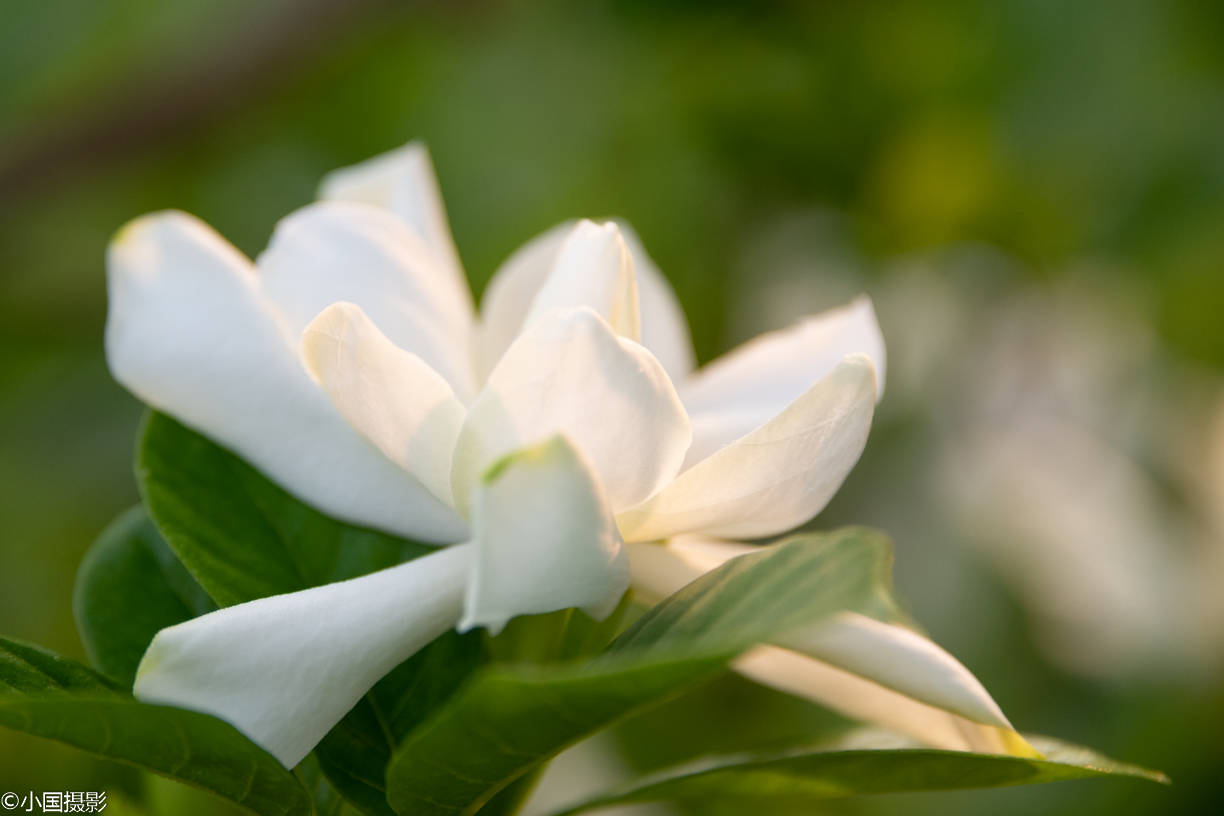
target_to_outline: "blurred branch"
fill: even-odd
[[[25,192],[65,182],[90,167],[115,158],[140,151],[208,123],[256,101],[292,79],[297,69],[346,26],[351,26],[375,10],[389,8],[390,0],[300,0],[281,4],[281,10],[250,29],[236,33],[227,42],[215,43],[196,59],[188,59],[185,69],[164,74],[151,69],[137,72],[139,79],[113,89],[106,97],[57,121],[49,121],[29,130],[0,163],[0,211],[17,205]]]

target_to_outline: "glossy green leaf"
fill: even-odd
[[[572,816],[608,806],[663,801],[687,804],[710,816],[733,816],[752,811],[778,815],[812,813],[825,800],[856,795],[1000,787],[1118,775],[1167,784],[1164,774],[1106,758],[1089,750],[1043,737],[1031,736],[1027,739],[1046,756],[1045,760],[910,747],[883,749],[826,750],[766,758],[707,759],[697,766],[661,773],[562,810],[553,816]]]
[[[236,456],[165,415],[151,412],[145,420],[138,455],[137,478],[145,504],[163,537],[190,572],[216,602],[224,606],[355,577],[432,552],[435,548],[334,520],[300,502]]]
[[[396,752],[387,773],[388,800],[399,815],[473,814],[502,788],[573,742],[643,707],[666,700],[719,672],[731,658],[758,641],[819,620],[840,610],[873,611],[887,599],[881,579],[886,573],[891,548],[882,536],[857,528],[821,535],[804,536],[728,563],[696,581],[655,607],[592,661],[551,666],[491,667],[410,735]]]
[[[106,675],[127,688],[131,687],[141,657],[157,631],[213,610],[216,606],[178,560],[159,534],[143,508],[137,507],[122,514],[102,533],[86,554],[78,570],[74,591],[73,608],[77,626],[91,662]]]
[[[276,760],[227,723],[202,713],[140,703],[115,689],[104,677],[73,661],[26,644],[0,639],[0,726],[65,743],[102,757],[134,765],[209,791],[261,816],[297,816],[311,813],[311,801],[297,779]]]

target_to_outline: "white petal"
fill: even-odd
[[[763,646],[750,651],[736,660],[733,666],[737,672],[759,683],[831,708],[853,719],[872,723],[911,737],[933,748],[1035,757],[1035,752],[1020,735],[1007,725],[983,724],[929,704],[837,666],[782,648]],[[907,668],[903,656],[887,655],[896,661],[898,670]]]
[[[454,625],[462,611],[462,598],[471,559],[471,545],[460,545],[363,577],[232,606],[163,630],[156,635],[140,665],[133,691],[139,700],[202,711],[225,719],[287,766],[294,767],[383,675]]]
[[[469,302],[457,299],[437,258],[404,222],[386,211],[360,204],[325,202],[308,206],[281,220],[266,251],[257,260],[261,290],[280,310],[297,335],[326,307],[341,300],[358,304],[392,342],[422,359],[449,381],[462,400],[470,400],[475,391],[471,339],[474,316]]]
[[[585,306],[592,309],[607,321],[616,333],[635,341],[640,339],[640,318],[637,287],[632,257],[616,225],[611,223],[599,225],[584,219],[576,225],[560,246],[551,271],[533,300],[524,324],[527,328],[537,320],[556,311]]]
[[[610,613],[629,585],[629,567],[622,543],[592,467],[564,437],[558,436],[535,446],[519,450],[489,468],[475,494],[473,528],[476,551],[461,629],[483,625],[496,634],[513,616],[580,607],[599,619]]]
[[[997,705],[973,675],[950,655],[930,640],[906,627],[882,622],[855,613],[844,613],[817,627],[778,639],[775,644],[832,664],[886,687],[904,691],[906,695],[980,723],[1010,728],[1009,723]]]
[[[636,542],[626,544],[630,559],[632,587],[648,603],[654,603],[674,593],[703,574],[717,568],[731,558],[759,551],[761,546],[697,536],[680,536],[664,544]]]
[[[452,502],[450,476],[453,449],[466,413],[447,382],[419,357],[391,343],[356,304],[338,303],[325,310],[307,327],[302,337],[302,356],[308,368],[322,386],[339,412],[388,458],[414,475],[433,495],[450,506]]]
[[[1013,729],[990,695],[964,666],[930,640],[902,626],[884,623],[853,613],[842,613],[829,621],[777,639],[772,646],[761,646],[743,655],[734,664],[736,670],[761,683],[818,702],[850,716],[888,727],[940,748],[1033,755],[1032,749]],[[730,559],[755,551],[760,547],[687,535],[664,544],[628,543],[633,590],[649,603],[662,599]]]
[[[484,390],[472,404],[455,452],[452,481],[457,508],[466,513],[473,487],[482,472],[505,454],[560,433],[566,435],[592,464],[614,510],[634,505],[674,477],[690,440],[689,423],[669,378],[648,351],[632,341],[617,336],[602,318],[586,307],[543,317],[517,338],[491,374]]]
[[[695,365],[695,357],[689,327],[681,305],[670,283],[647,253],[638,235],[627,223],[618,221],[622,235],[632,254],[640,302],[641,326],[641,343],[655,355],[673,381],[679,383],[691,373]]]
[[[389,210],[409,225],[427,244],[443,264],[441,284],[449,289],[451,299],[466,306],[468,313],[473,309],[470,292],[450,229],[438,182],[428,150],[422,143],[414,142],[403,147],[328,174],[320,184],[319,199],[360,202]]]
[[[872,362],[863,355],[851,355],[772,420],[681,473],[671,484],[639,506],[619,514],[618,524],[627,541],[660,539],[687,532],[703,532],[718,536],[759,537],[785,532],[809,520],[825,506],[859,458],[867,438],[875,402],[875,380]]]
[[[298,498],[335,517],[418,539],[439,542],[459,540],[467,536],[463,521],[354,431],[311,379],[298,358],[296,337],[289,334],[273,309],[261,300],[252,264],[203,223],[182,213],[164,213],[137,219],[122,230],[108,251],[109,310],[106,331],[107,360],[116,379],[147,404],[167,413],[238,454]]]
[[[480,378],[485,378],[521,331],[528,312],[536,295],[550,274],[561,246],[573,230],[574,222],[564,222],[532,239],[514,252],[497,270],[488,284],[481,303],[480,356]]]
[[[764,334],[706,365],[678,388],[694,423],[694,443],[685,465],[694,464],[744,434],[770,420],[834,368],[847,354],[865,353],[875,365],[879,386],[877,398],[884,392],[885,353],[883,340],[870,299],[862,296],[846,306],[811,317],[787,329]]]
[[[520,332],[533,301],[552,271],[561,247],[575,227],[574,222],[565,222],[534,238],[514,253],[497,271],[489,283],[482,302],[481,371],[487,374]],[[694,357],[687,324],[671,286],[645,252],[636,235],[626,223],[618,222],[622,237],[630,251],[638,290],[641,343],[655,355],[671,378],[677,382],[691,371]]]

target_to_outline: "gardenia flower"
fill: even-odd
[[[240,455],[296,497],[337,518],[443,546],[430,555],[360,578],[232,606],[161,631],[145,655],[134,688],[139,699],[209,712],[230,722],[288,766],[298,763],[379,678],[446,630],[482,626],[495,633],[513,616],[577,607],[604,617],[631,585],[643,599],[661,598],[749,547],[717,539],[773,536],[805,523],[826,505],[862,452],[884,373],[883,341],[867,298],[756,339],[696,372],[684,314],[665,280],[626,227],[582,221],[553,228],[517,251],[494,276],[476,317],[427,154],[414,145],[328,176],[318,201],[285,218],[254,265],[202,222],[174,211],[139,218],[121,230],[109,250],[108,362],[116,378],[142,400]],[[981,685],[947,653],[909,629],[849,614],[742,657],[736,668],[755,679],[905,732],[936,746],[1002,752],[1027,748]]]

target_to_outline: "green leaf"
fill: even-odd
[[[394,813],[388,804],[384,772],[399,742],[434,709],[444,703],[463,683],[467,676],[487,660],[484,636],[474,631],[461,635],[452,631],[437,639],[383,678],[328,734],[314,752],[325,775],[350,803],[369,816],[387,816]]]
[[[188,570],[218,604],[227,606],[266,596],[290,592],[362,575],[432,552],[436,548],[334,520],[297,500],[236,456],[163,414],[151,412],[145,420],[135,470],[145,505],[164,538]]]
[[[105,674],[127,688],[131,688],[139,662],[153,637],[159,630],[216,609],[213,602],[177,559],[159,534],[143,508],[136,507],[119,516],[99,537],[86,554],[78,570],[74,592],[73,607],[78,629],[91,662]]]
[[[102,696],[118,693],[116,687],[102,675],[72,660],[36,646],[5,638],[0,638],[0,694],[7,698],[15,696],[54,695],[68,693],[78,693]]]
[[[520,811],[534,790],[542,774],[543,766],[539,766],[515,779],[492,796],[478,811],[478,816],[512,816]]]
[[[732,561],[696,581],[655,607],[592,661],[551,666],[492,667],[482,672],[446,705],[409,736],[396,752],[387,771],[388,800],[397,813],[424,816],[473,813],[505,786],[573,742],[643,707],[671,698],[719,672],[730,659],[761,640],[816,621],[841,610],[875,611],[886,598],[880,579],[886,574],[891,548],[882,536],[858,528],[802,537]]]
[[[310,799],[290,772],[228,724],[207,715],[181,709],[147,705],[128,698],[94,699],[72,697],[0,699],[0,725],[73,746],[105,758],[135,765],[212,792],[261,816],[285,816],[311,813]]]
[[[117,691],[104,677],[73,661],[32,646],[0,638],[0,725],[67,744],[105,758],[134,765],[212,792],[260,816],[298,816],[312,813],[310,799],[295,777],[276,760],[227,723],[202,713],[140,703]]]
[[[590,657],[602,651],[624,626],[625,620],[632,606],[631,593],[626,593],[611,614],[601,621],[597,621],[581,610],[572,608],[544,614],[528,615],[512,618],[498,635],[489,639],[489,648],[493,660],[503,663],[551,663]]]
[[[554,816],[569,816],[614,805],[664,801],[682,803],[711,816],[733,816],[754,810],[777,815],[813,813],[821,801],[855,795],[1001,787],[1107,776],[1123,776],[1168,784],[1164,774],[1106,758],[1089,750],[1043,737],[1031,736],[1026,738],[1046,756],[1045,760],[911,747],[880,750],[828,750],[765,758],[737,758],[704,760],[699,766],[664,772],[557,812]]]
[[[312,753],[294,768],[294,772],[309,795],[314,804],[314,816],[352,816],[361,812],[353,807],[334,787],[322,772],[316,757]]]
[[[805,627],[834,612],[848,608],[886,620],[899,615],[891,594],[891,544],[884,535],[870,529],[850,527],[827,533],[798,536],[731,561],[678,591],[639,619],[611,645],[609,653],[735,655],[749,647]]]

